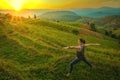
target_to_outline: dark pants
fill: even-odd
[[[70,64],[70,73],[72,73],[73,67],[73,66],[82,60],[83,61],[91,67],[92,67],[92,64],[85,59],[87,58],[78,59],[80,58],[75,58]]]

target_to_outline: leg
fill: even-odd
[[[88,65],[91,67],[92,67],[92,65],[88,60],[87,62],[86,58],[84,58],[83,61]]]
[[[70,64],[70,72],[68,73],[72,73],[73,67],[73,66],[79,62],[81,60],[77,58],[73,60]]]

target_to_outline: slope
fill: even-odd
[[[11,23],[5,22],[3,27],[3,25],[0,26],[0,63],[1,61],[0,68],[0,79],[3,80],[57,80],[76,80],[80,79],[85,80],[107,80],[105,79],[114,80],[118,80],[120,75],[120,58],[119,60],[120,54],[120,50],[119,52],[120,45],[117,44],[116,40],[112,39],[105,38],[100,34],[83,28],[82,25],[80,27],[71,25],[70,24],[61,22],[59,23],[52,21],[48,21],[36,19],[23,19],[25,20],[10,22]],[[91,69],[83,63],[82,62],[76,65],[73,74],[70,78],[66,78],[65,75],[69,70],[69,64],[72,59],[74,59],[75,55],[75,50],[63,50],[62,47],[67,46],[73,45],[77,45],[77,39],[79,39],[80,38],[84,38],[87,42],[96,43],[96,42],[101,44],[101,46],[95,47],[90,47],[86,48],[86,50],[85,54],[89,60],[93,63],[94,67]],[[85,33],[93,34],[89,35]],[[100,36],[96,36],[96,34],[98,35]]]

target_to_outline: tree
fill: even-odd
[[[28,16],[28,20],[29,19],[32,17]]]
[[[116,35],[115,34],[111,34],[112,39],[113,38],[116,38]]]
[[[118,42],[119,45],[120,43],[120,35],[117,36]]]
[[[34,19],[38,18],[37,17],[34,13]]]
[[[75,29],[71,31],[73,32],[72,33],[76,35],[80,34],[79,33],[79,31]]]
[[[97,31],[94,23],[91,23],[90,26],[92,31]]]
[[[109,33],[106,29],[105,31],[105,35],[109,35]]]

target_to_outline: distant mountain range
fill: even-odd
[[[76,13],[80,16],[84,16],[94,18],[99,18],[107,16],[116,15],[120,15],[120,8],[116,8],[106,7],[103,7],[99,8],[89,8],[81,9],[77,9],[69,10],[75,12]]]
[[[80,17],[85,17],[96,18],[100,18],[108,16],[119,15],[120,15],[120,8],[115,8],[107,7],[103,7],[101,8],[91,8],[77,9],[72,9],[60,10],[58,11],[56,10],[44,13],[40,15],[42,18],[54,20],[67,21],[77,21],[75,20],[80,19]]]
[[[67,19],[64,21],[68,20],[69,21],[73,21],[79,19],[80,15],[82,18],[83,16],[93,18],[101,18],[106,16],[119,15],[120,15],[120,8],[105,7],[100,7],[102,8],[90,8],[76,9],[66,9],[62,10],[64,9],[58,10],[50,10],[44,9],[46,10],[42,9],[44,10],[38,9],[29,9],[31,10],[27,9],[22,11],[18,14],[14,13],[14,11],[10,10],[0,10],[0,13],[8,13],[12,14],[16,16],[20,15],[21,16],[27,17],[29,16],[33,17],[33,15],[36,15],[43,18],[56,19],[62,18],[59,20],[63,19]],[[69,20],[70,18],[74,20]],[[54,18],[55,17],[57,18]]]

